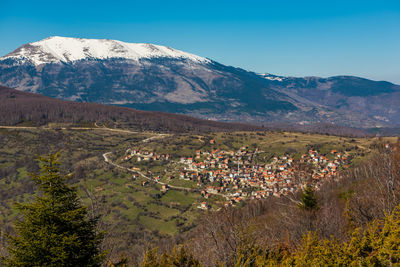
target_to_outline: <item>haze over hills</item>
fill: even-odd
[[[191,115],[224,121],[237,121],[257,123],[276,122],[309,124],[324,122],[356,127],[385,127],[400,126],[400,86],[387,82],[379,82],[352,76],[339,76],[327,78],[311,77],[299,78],[260,74],[238,68],[223,65],[212,60],[167,47],[149,44],[132,44],[119,41],[57,37],[51,37],[41,41],[24,45],[0,59],[0,84],[23,91],[40,93],[47,96],[82,102],[93,102],[133,107],[139,109],[164,111]]]

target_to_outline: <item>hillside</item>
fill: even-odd
[[[369,120],[374,120],[381,123],[376,125],[399,125],[400,121],[400,109],[396,106],[400,99],[400,86],[384,81],[373,81],[359,77],[345,76],[337,76],[328,78],[312,77],[299,78],[289,77],[279,77],[279,79],[269,80],[268,78],[268,83],[272,83],[273,88],[287,94],[300,101],[308,101],[315,104],[316,111],[321,107],[327,107],[336,112],[346,114],[349,116],[356,116],[356,114],[361,114],[365,115],[364,119]],[[346,117],[351,120],[356,118]],[[271,77],[267,75],[266,78]]]
[[[129,108],[91,103],[82,103],[60,100],[43,96],[38,94],[23,92],[13,89],[0,86],[0,125],[14,125],[37,126],[53,123],[63,123],[79,125],[94,125],[94,123],[104,124],[110,127],[125,128],[132,130],[139,131],[176,132],[207,132],[230,131],[253,130],[282,130],[328,134],[347,136],[365,136],[369,135],[366,131],[354,128],[324,123],[307,125],[301,125],[277,123],[267,123],[262,126],[238,123],[227,123],[210,120],[206,120],[184,115],[161,112],[142,111]]]
[[[82,102],[92,102],[125,106],[145,110],[160,111],[185,114],[207,119],[214,119],[225,121],[264,124],[272,122],[309,124],[320,123],[330,123],[361,128],[400,126],[400,112],[397,104],[400,100],[400,86],[388,82],[376,81],[350,76],[340,76],[327,78],[311,77],[298,78],[256,73],[239,68],[224,65],[212,60],[168,47],[149,44],[126,43],[114,40],[105,40],[52,37],[39,41],[23,45],[0,59],[0,84],[26,92],[35,92],[51,97]]]
[[[112,258],[117,258],[122,253],[136,259],[140,258],[147,242],[151,244],[165,244],[174,239],[179,240],[199,225],[199,218],[206,214],[201,205],[206,201],[212,211],[216,211],[231,199],[230,192],[240,193],[249,192],[247,199],[234,204],[239,208],[254,196],[249,193],[263,191],[257,186],[253,188],[241,185],[238,191],[231,182],[226,188],[233,188],[216,194],[212,190],[209,196],[200,192],[209,186],[220,187],[219,182],[208,180],[203,177],[199,186],[198,176],[180,177],[187,165],[186,161],[181,162],[182,157],[195,159],[199,150],[204,155],[194,161],[201,164],[207,160],[207,153],[221,153],[216,158],[230,156],[227,170],[236,174],[237,164],[232,156],[237,151],[243,153],[240,166],[247,165],[245,169],[259,174],[264,172],[256,170],[269,164],[279,165],[284,163],[280,160],[274,163],[274,157],[292,157],[296,161],[300,160],[303,154],[313,149],[331,161],[336,157],[330,152],[335,149],[350,160],[338,168],[347,168],[357,164],[377,149],[378,141],[394,142],[396,138],[385,138],[380,141],[376,138],[349,138],[325,135],[279,132],[257,132],[181,133],[160,134],[148,132],[113,131],[113,129],[100,127],[75,127],[52,123],[43,127],[0,129],[0,199],[3,204],[0,208],[0,221],[3,231],[12,232],[11,223],[18,215],[12,206],[15,201],[31,201],[34,188],[28,174],[37,171],[38,167],[35,161],[35,156],[60,151],[62,173],[71,175],[70,183],[78,186],[80,195],[91,211],[102,216],[101,230],[108,230],[104,248],[110,249]],[[290,189],[299,188],[299,183],[293,175]],[[283,197],[289,192],[282,187],[278,193]],[[160,183],[167,183],[170,187],[165,190]],[[207,172],[217,170],[208,166]],[[135,150],[136,156],[128,157]],[[201,169],[198,173],[202,173],[207,169]],[[221,165],[218,169],[226,168]]]
[[[44,125],[50,123],[70,123],[74,124],[101,123],[114,127],[124,127],[132,130],[145,131],[181,132],[196,131],[223,131],[261,129],[263,127],[239,124],[226,123],[199,119],[188,116],[168,113],[141,111],[129,108],[119,107],[90,103],[80,103],[55,99],[32,93],[23,92],[0,86],[0,125],[15,125],[20,124],[36,126]]]

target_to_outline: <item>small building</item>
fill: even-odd
[[[168,184],[163,184],[161,188],[161,191],[165,192],[168,191],[169,187]]]

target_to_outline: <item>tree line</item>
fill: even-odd
[[[41,126],[50,123],[68,123],[74,125],[83,125],[95,122],[118,128],[127,128],[139,131],[181,132],[206,132],[229,131],[275,131],[279,130],[286,131],[308,132],[335,135],[361,137],[370,135],[363,130],[337,125],[321,123],[317,123],[308,125],[298,125],[278,123],[271,122],[267,125],[254,125],[239,123],[228,123],[196,118],[184,115],[153,111],[142,111],[129,108],[91,103],[80,103],[55,99],[36,94],[18,91],[7,87],[0,86],[0,125],[11,125],[27,124],[33,126]]]

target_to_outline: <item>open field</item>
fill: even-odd
[[[181,157],[194,155],[196,150],[209,151],[217,149],[236,150],[243,146],[247,146],[251,149],[259,148],[260,152],[254,160],[260,162],[269,162],[273,157],[288,153],[296,158],[311,148],[317,149],[322,153],[327,153],[331,150],[345,151],[354,157],[352,164],[356,164],[372,153],[379,142],[395,142],[396,138],[350,138],[322,135],[281,132],[243,132],[204,134],[178,134],[155,138],[148,142],[142,141],[156,135],[150,132],[137,133],[102,129],[96,130],[94,125],[86,125],[81,129],[60,125],[52,125],[51,127],[35,128],[0,129],[0,199],[2,203],[0,207],[0,222],[4,231],[11,231],[11,222],[18,216],[12,206],[15,201],[25,202],[30,200],[35,189],[29,177],[29,172],[36,172],[38,168],[34,159],[38,155],[60,151],[61,166],[63,174],[71,174],[70,182],[78,186],[81,197],[92,211],[102,216],[102,227],[106,230],[112,229],[113,236],[110,240],[120,239],[116,244],[110,241],[110,245],[124,250],[145,238],[150,243],[162,237],[170,236],[187,231],[196,225],[196,221],[204,211],[198,209],[198,205],[205,199],[197,192],[170,189],[166,192],[161,190],[161,185],[154,182],[142,185],[147,180],[142,177],[134,178],[132,173],[105,163],[102,155],[107,152],[112,152],[112,160],[127,167],[135,166],[146,172],[161,176],[161,182],[176,186],[196,189],[196,184],[192,181],[178,179],[168,180],[168,176],[177,176],[180,165],[174,162]],[[173,161],[167,164],[154,161],[135,163],[122,161],[126,150],[133,147],[151,152],[170,154]],[[214,196],[207,200],[213,209],[217,209],[225,202],[222,197]],[[212,145],[210,140],[216,140]]]

